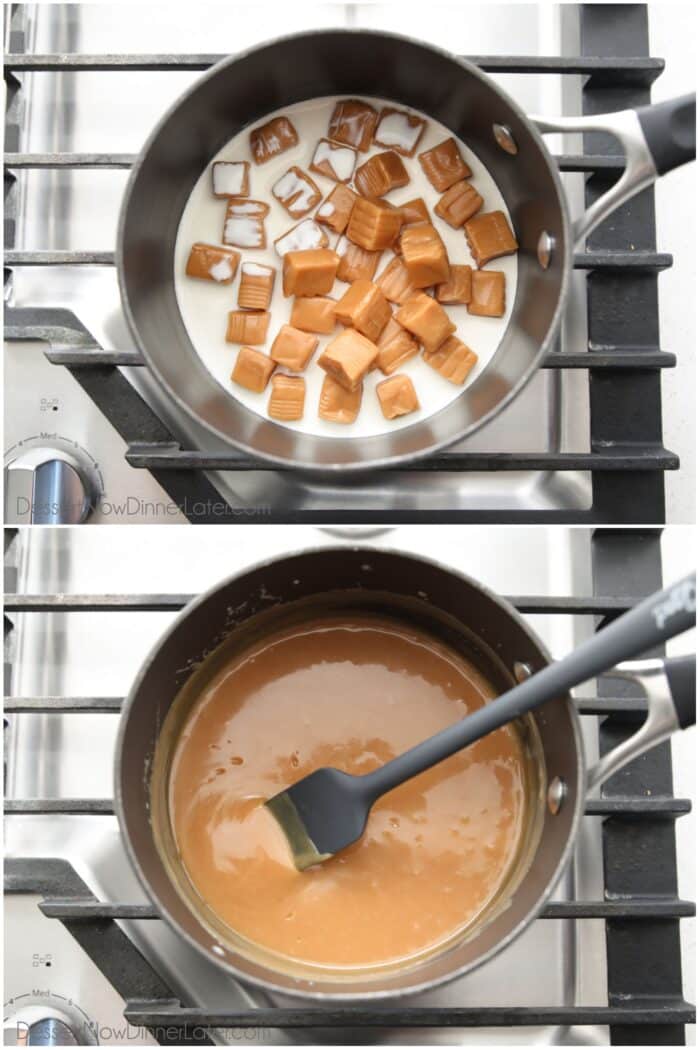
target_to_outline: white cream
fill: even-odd
[[[265,277],[271,275],[269,274],[275,271],[273,267],[263,265],[253,262],[246,262],[242,264],[242,272],[251,276],[258,276]]]
[[[405,150],[410,153],[415,147],[422,130],[422,123],[412,126],[404,113],[391,113],[380,119],[375,134],[375,139],[379,141],[386,146],[395,146]]]
[[[354,171],[357,153],[352,148],[321,140],[318,144],[314,153],[312,163],[316,167],[326,161],[330,167],[338,181],[345,182],[349,181]]]
[[[291,170],[284,174],[271,189],[273,194],[292,216],[302,216],[313,207],[314,198],[318,199],[317,191],[314,186]]]
[[[321,248],[327,239],[321,227],[312,219],[305,219],[276,242],[275,246],[278,256],[283,257],[287,252]]]
[[[245,180],[246,164],[242,162],[218,162],[213,165],[213,191],[216,195],[239,196],[243,191]]]
[[[335,207],[332,202],[325,201],[319,208],[316,214],[321,217],[324,218],[330,217],[335,211]]]
[[[215,281],[222,282],[230,279],[233,275],[233,269],[230,258],[223,258],[209,268],[209,274]]]
[[[225,223],[223,239],[224,243],[242,248],[257,248],[262,246],[264,242],[264,234],[263,221],[258,218],[251,218],[242,216],[228,218]]]

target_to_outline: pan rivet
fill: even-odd
[[[531,676],[533,672],[532,667],[527,663],[516,661],[513,666],[513,672],[515,679],[519,684]]]
[[[539,237],[537,245],[537,255],[538,261],[542,269],[547,270],[550,264],[552,252],[554,244],[553,237],[546,231],[542,231]]]
[[[495,140],[501,149],[511,155],[517,155],[518,151],[518,147],[510,129],[507,125],[503,124],[494,123],[492,128]]]
[[[553,778],[548,788],[547,795],[547,801],[548,807],[552,815],[557,815],[566,796],[566,785],[558,776]]]

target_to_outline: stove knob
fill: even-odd
[[[79,450],[47,446],[20,447],[17,455],[5,466],[5,523],[10,525],[31,524],[77,524],[83,522],[95,507],[100,494],[99,478],[93,463]]]
[[[41,1002],[36,996],[28,996],[14,1002],[14,1011],[4,1017],[3,1046],[64,1046],[97,1045],[96,1031],[85,1014],[70,1001],[56,996],[45,996]]]

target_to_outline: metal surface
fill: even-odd
[[[24,442],[9,453],[5,467],[4,520],[8,525],[31,524],[59,525],[83,523],[101,496],[101,479],[93,463],[75,447],[67,449],[39,437],[32,442]]]

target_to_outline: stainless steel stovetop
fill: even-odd
[[[566,5],[501,5],[469,4],[469,15],[453,5],[400,5],[322,4],[275,6],[274,19],[262,18],[257,4],[197,5],[60,4],[26,5],[28,49],[39,52],[234,52],[274,35],[312,27],[354,24],[404,31],[464,54],[575,54],[575,20]],[[590,475],[582,473],[507,472],[460,474],[421,472],[385,475],[340,489],[273,471],[209,475],[233,508],[334,509],[463,509],[530,510],[587,508],[590,504]],[[105,497],[92,522],[182,521],[153,477],[126,464],[124,441],[66,369],[46,362],[43,343],[9,343],[5,359],[7,383],[5,450],[39,434],[50,447],[66,439],[77,444],[100,466]],[[21,151],[137,153],[155,121],[198,74],[181,71],[159,72],[116,71],[24,74]],[[122,170],[31,170],[20,173],[17,248],[114,250],[119,207],[128,172]],[[589,451],[587,375],[583,369],[542,370],[512,406],[462,447],[471,451],[510,452]],[[105,350],[134,349],[121,309],[114,267],[90,266],[17,267],[12,278],[12,305],[70,308]],[[581,101],[576,77],[513,75],[496,76],[527,111],[553,115],[569,111]],[[227,450],[189,420],[173,412],[142,367],[122,370],[185,446],[213,452]],[[564,351],[586,350],[585,275],[576,271],[561,340]],[[582,175],[564,175],[573,210],[581,210]],[[560,149],[553,135],[550,148]]]
[[[224,575],[243,569],[257,560],[312,545],[348,542],[373,530],[324,530],[311,527],[238,527],[233,543],[230,527],[204,526],[163,531],[144,526],[133,529],[23,529],[11,549],[18,593],[186,593],[200,591]],[[120,696],[126,693],[143,657],[173,614],[144,612],[13,614],[8,695]],[[474,974],[414,1001],[410,1005],[447,1006],[508,1003],[513,1006],[607,1004],[604,921],[546,920],[538,921],[513,945]],[[435,528],[407,526],[381,532],[366,541],[439,557],[449,566],[470,573],[502,593],[591,594],[590,541],[588,530],[491,527],[440,527],[440,551],[435,550]],[[151,1041],[128,1027],[122,1016],[123,1001],[59,922],[41,916],[35,895],[10,895],[5,902],[5,1001],[27,994],[40,1005],[69,999],[99,1026],[101,1043],[122,1045]],[[109,714],[31,714],[8,715],[7,746],[7,798],[111,797],[113,750],[118,716]],[[16,815],[6,817],[6,850],[9,857],[54,857],[68,859],[92,892],[102,901],[144,902],[144,896],[130,868],[114,817]],[[287,1004],[236,984],[187,946],[160,921],[125,922],[123,926],[145,955],[185,1001],[213,1009]],[[371,1040],[389,1043],[441,1043],[507,1045],[549,1043],[606,1044],[607,1029],[518,1028],[486,1030],[429,1029],[371,1032]],[[573,865],[556,892],[559,899],[600,899],[602,888],[600,834],[597,817],[584,820]],[[528,616],[556,657],[593,629],[590,617]],[[263,1031],[260,1042],[326,1042],[324,1031],[315,1030],[312,1039],[305,1033]],[[329,1034],[328,1042],[368,1042],[368,1032],[346,1030]],[[589,757],[595,757],[597,745],[595,719],[583,723]],[[218,1037],[222,1043],[242,1041],[239,1032]]]

